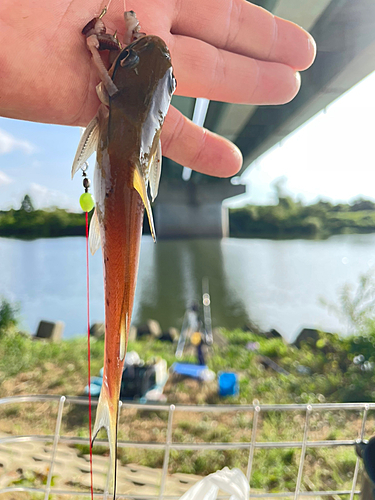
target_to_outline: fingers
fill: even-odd
[[[179,112],[178,110],[171,106],[167,115],[162,131],[162,149],[163,155],[168,157],[180,164],[202,173],[219,177],[229,177],[235,175],[242,166],[242,156],[237,147],[226,139],[196,125]]]
[[[279,62],[290,66],[296,70],[304,70],[311,65],[315,57],[316,48],[315,43],[310,35],[301,28],[293,23],[276,17],[267,11],[244,0],[211,0],[197,1],[178,1],[179,8],[172,26],[172,33],[200,39],[221,49],[265,61]]]
[[[197,39],[181,36],[174,36],[171,47],[172,60],[177,81],[177,94],[195,97],[204,97],[214,100],[237,103],[254,104],[282,104],[291,100],[299,90],[300,84],[300,78],[291,67],[278,63],[261,61],[219,49]]]

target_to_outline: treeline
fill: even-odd
[[[75,213],[57,207],[46,210],[35,209],[31,197],[26,194],[19,209],[11,209],[7,211],[0,211],[0,237],[12,237],[26,239],[69,236],[84,236],[86,231],[85,226],[85,212]],[[143,232],[150,235],[150,230],[147,217],[144,217],[144,227]],[[90,223],[93,211],[89,212],[89,221]]]
[[[8,211],[0,211],[0,236],[27,238],[48,237],[85,235],[85,217],[84,213],[72,213],[62,209],[56,208],[49,210],[35,210],[31,199],[27,194],[23,200],[20,209],[12,209]]]
[[[332,204],[328,202],[320,201],[311,205],[304,205],[287,196],[279,197],[278,204],[267,206],[249,205],[236,209],[230,209],[229,215],[230,231],[230,236],[234,237],[255,238],[261,237],[268,238],[292,238],[296,237],[313,238],[325,238],[335,234],[375,232],[375,203],[371,201],[362,199],[358,200],[352,204]],[[26,195],[23,200],[20,208],[6,211],[0,211],[0,236],[27,238],[68,236],[85,236],[85,213],[73,213],[63,209],[55,208],[48,210],[35,210],[30,196]],[[144,232],[149,235],[149,226],[145,217]]]
[[[304,237],[309,238],[325,238],[335,234],[358,233],[366,233],[375,232],[375,203],[368,200],[360,199],[351,204],[333,204],[329,202],[320,201],[311,205],[304,205],[300,202],[296,202],[288,196],[280,197],[277,205],[267,206],[248,205],[242,208],[231,209],[229,217],[230,227],[230,235],[236,237],[257,238],[255,237],[282,238]]]

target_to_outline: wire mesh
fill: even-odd
[[[158,495],[133,494],[117,492],[116,497],[131,500],[178,500],[181,496],[169,495],[165,493],[171,451],[194,450],[248,450],[248,459],[246,473],[250,486],[254,469],[254,451],[259,450],[267,450],[287,448],[300,450],[300,455],[295,490],[275,492],[250,490],[250,498],[292,498],[296,500],[301,497],[331,497],[347,495],[350,500],[360,493],[356,488],[361,463],[357,457],[354,470],[351,489],[306,491],[301,489],[307,449],[342,447],[353,447],[358,440],[364,438],[368,412],[375,409],[375,403],[344,403],[269,405],[204,405],[200,406],[153,404],[145,404],[122,402],[121,409],[130,409],[146,411],[168,411],[166,438],[164,443],[131,441],[118,441],[118,447],[147,449],[164,451],[163,465]],[[0,437],[0,444],[36,442],[52,442],[52,450],[47,480],[44,487],[36,487],[15,485],[0,489],[0,494],[10,492],[27,492],[44,494],[44,500],[49,500],[53,494],[62,497],[76,498],[88,497],[88,491],[57,488],[53,486],[52,481],[55,466],[57,446],[61,443],[68,445],[88,445],[88,438],[61,435],[61,424],[66,403],[88,406],[87,398],[56,396],[19,396],[0,399],[0,408],[10,404],[49,402],[58,404],[54,435],[24,435]],[[249,442],[212,442],[180,443],[173,440],[173,416],[176,411],[181,412],[215,413],[226,412],[247,412],[252,414],[251,438]],[[352,411],[363,412],[360,431],[351,439],[331,439],[319,440],[309,439],[310,415],[327,410],[348,412]],[[303,439],[296,441],[272,441],[256,440],[259,433],[259,417],[270,412],[304,412]],[[95,492],[93,497],[105,499],[109,493],[109,478],[107,474],[106,488],[101,492]],[[107,446],[107,441],[98,439],[95,444]],[[229,496],[218,496],[223,499]],[[91,403],[96,406],[97,401]]]

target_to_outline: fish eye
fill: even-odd
[[[135,67],[139,62],[139,58],[137,54],[134,50],[130,49],[124,49],[120,55],[119,58],[120,64],[122,67],[131,68]]]

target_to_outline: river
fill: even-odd
[[[210,285],[213,326],[242,327],[250,319],[263,329],[276,328],[288,341],[293,340],[302,327],[317,327],[329,331],[343,331],[343,327],[335,316],[320,304],[319,298],[323,297],[328,301],[337,303],[339,289],[346,283],[358,284],[359,276],[370,270],[375,264],[375,234],[334,236],[325,241],[240,239],[160,241],[155,245],[149,236],[144,236],[142,241],[139,276],[134,307],[133,322],[139,324],[150,318],[157,319],[165,330],[170,326],[180,327],[186,306],[200,300],[202,278],[208,276]],[[85,238],[40,239],[29,241],[0,238],[0,295],[19,303],[24,329],[34,333],[41,318],[52,321],[62,320],[66,324],[64,337],[68,338],[85,333],[86,316]],[[90,260],[91,322],[102,321],[104,317],[101,255],[98,251]]]

